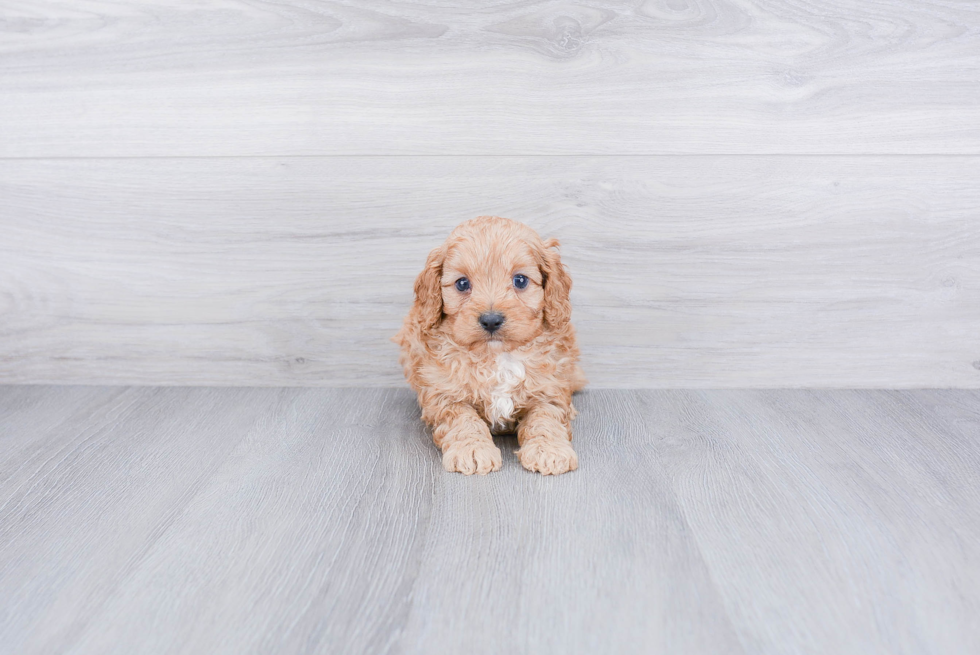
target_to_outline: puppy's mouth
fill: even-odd
[[[488,333],[484,332],[479,339],[477,339],[474,345],[482,345],[492,349],[496,349],[504,347],[508,340],[500,331],[496,331],[493,333]]]

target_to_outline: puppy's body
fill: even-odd
[[[459,346],[444,336],[433,341],[435,358],[414,358],[403,352],[402,362],[411,386],[418,392],[424,420],[431,424],[443,405],[461,403],[472,405],[494,433],[511,433],[529,407],[540,402],[557,402],[568,405],[570,418],[574,415],[570,395],[583,386],[584,378],[576,362],[578,351],[574,344],[548,335],[541,335],[529,343],[509,351],[493,347],[470,350]]]
[[[500,467],[500,454],[490,434],[518,431],[521,462],[526,468],[552,475],[575,469],[578,461],[571,447],[572,394],[586,383],[577,362],[579,353],[570,319],[571,309],[567,294],[572,284],[554,249],[556,241],[543,242],[533,230],[519,223],[498,217],[481,217],[458,226],[443,246],[433,250],[416,282],[416,301],[395,341],[402,346],[401,361],[410,384],[417,393],[425,421],[433,427],[433,440],[443,451],[445,468],[466,473],[485,473]]]

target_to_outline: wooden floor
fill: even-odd
[[[581,468],[560,478],[543,478],[520,469],[513,439],[503,438],[504,470],[483,478],[444,473],[408,391],[231,388],[35,387],[0,387],[0,653],[33,653],[965,653],[980,651],[980,391],[589,391],[580,396],[576,436]]]

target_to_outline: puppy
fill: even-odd
[[[534,230],[520,223],[500,217],[483,216],[460,224],[442,245],[432,251],[415,282],[415,302],[394,341],[401,346],[400,360],[410,386],[417,392],[423,420],[432,427],[434,444],[442,450],[444,469],[468,474],[485,474],[501,468],[501,453],[492,440],[492,433],[512,433],[516,426],[521,464],[527,469],[551,476],[577,469],[577,457],[571,445],[572,395],[587,382],[578,364],[579,353],[570,319],[570,278],[556,251],[558,240],[543,241]]]

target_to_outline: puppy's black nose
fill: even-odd
[[[494,312],[488,312],[480,315],[479,320],[480,325],[489,333],[491,334],[501,327],[505,319],[502,313]]]

